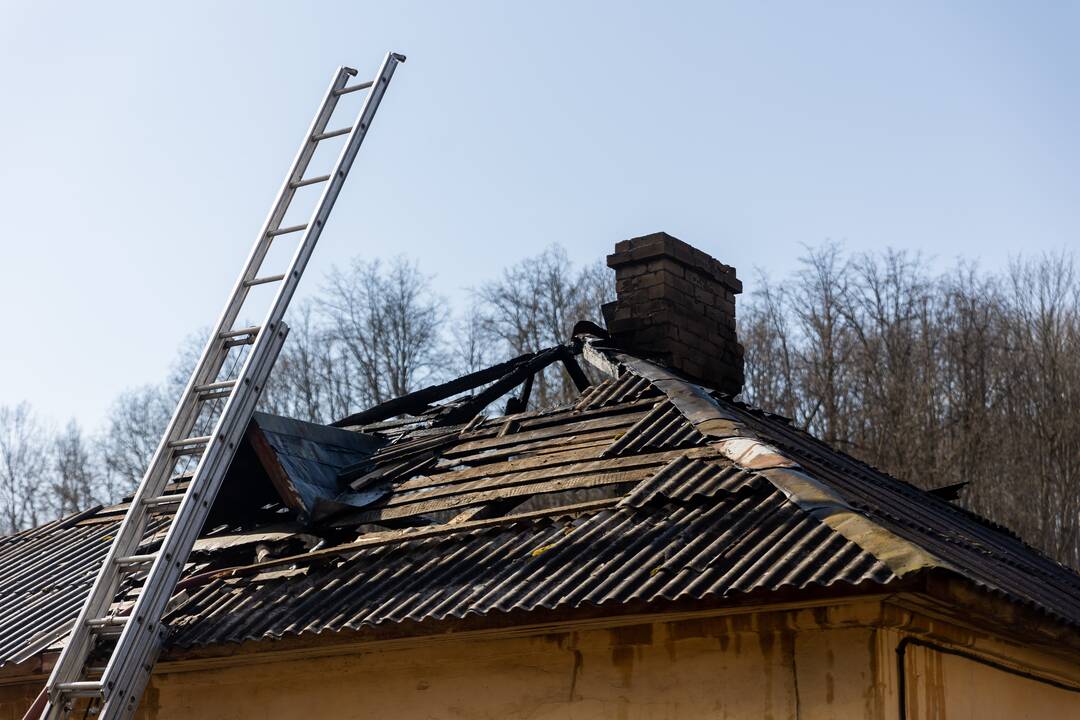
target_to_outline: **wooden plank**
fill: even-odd
[[[617,437],[622,434],[621,427],[563,437],[558,443],[551,440],[539,440],[521,445],[509,445],[490,449],[464,456],[446,455],[445,460],[456,465],[489,464],[507,458],[556,452],[564,448],[570,448],[587,443],[591,445],[602,444],[606,447]]]
[[[513,445],[535,440],[548,440],[579,433],[611,428],[630,427],[646,414],[643,410],[632,413],[625,413],[613,416],[588,419],[532,430],[525,430],[502,437],[494,437],[461,443],[449,455],[458,455],[477,450]]]
[[[607,485],[636,483],[650,476],[652,468],[615,472],[573,477],[543,482],[485,491],[393,507],[380,508],[360,513],[354,517],[357,522],[376,522],[468,507],[474,505],[515,497],[525,498],[542,494]]]
[[[400,492],[438,486],[452,486],[470,483],[477,480],[499,481],[503,478],[523,475],[538,478],[547,477],[551,478],[579,473],[590,473],[625,470],[625,468],[667,464],[676,458],[708,459],[722,457],[714,448],[705,447],[688,450],[666,450],[616,458],[600,458],[581,452],[566,453],[564,457],[555,458],[554,462],[530,463],[515,461],[499,463],[497,473],[483,473],[484,467],[472,467],[462,470],[413,478],[394,488],[395,492]]]
[[[444,447],[459,442],[459,435],[455,432],[449,432],[444,435],[426,438],[416,441],[407,441],[389,446],[371,458],[376,465],[390,464],[427,453],[436,453]]]
[[[603,449],[609,446],[611,441],[611,437],[617,437],[617,435],[612,436],[602,435],[595,439],[587,438],[583,440],[579,440],[568,444],[551,447],[543,445],[529,452],[528,455],[534,457],[554,454],[572,450],[591,448],[599,449],[594,453],[590,453],[590,457],[600,457]]]
[[[438,477],[439,484],[446,484],[543,468],[554,468],[564,465],[600,459],[589,447],[584,449],[571,449],[561,453],[554,453],[537,457],[529,457],[505,461],[477,467],[465,468],[427,476],[433,478]],[[723,457],[716,451],[708,446],[687,451],[667,451],[623,458],[612,458],[603,461],[608,463],[618,460],[632,461],[636,458],[656,458],[659,462],[673,454],[684,454],[689,457]],[[398,488],[410,489],[423,486],[423,480],[415,478],[416,484],[409,486],[403,485]]]
[[[520,485],[582,475],[647,469],[651,471],[657,470],[682,453],[677,451],[670,453],[660,453],[649,456],[633,456],[617,459],[624,462],[612,462],[608,460],[582,462],[551,468],[545,468],[491,477],[485,477],[463,482],[439,482],[439,476],[428,478],[436,483],[407,488],[403,485],[395,489],[395,493],[379,506],[390,507],[425,501],[432,498],[466,494],[487,489],[509,488]]]
[[[215,580],[255,574],[268,568],[283,565],[307,565],[320,560],[334,559],[370,548],[406,542],[416,539],[424,539],[499,527],[513,523],[555,516],[563,516],[611,509],[620,498],[605,498],[553,508],[547,508],[509,516],[466,521],[456,525],[444,524],[421,529],[391,530],[366,534],[360,539],[351,543],[295,555],[286,556],[244,566],[204,572],[181,581],[180,589],[191,589]],[[354,522],[350,516],[348,523]]]
[[[658,396],[654,396],[623,403],[594,408],[587,410],[577,410],[572,407],[546,413],[541,413],[530,416],[519,417],[522,429],[536,429],[550,425],[562,424],[568,420],[579,421],[593,418],[632,412],[640,408],[650,408],[658,401]]]

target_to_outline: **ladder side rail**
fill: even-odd
[[[301,177],[306,170],[316,149],[316,144],[310,140],[316,134],[324,131],[338,102],[337,91],[344,87],[355,71],[343,66],[336,70],[321,103],[293,160],[285,180],[279,190],[248,256],[226,304],[209,338],[198,367],[202,372],[193,373],[185,390],[185,398],[196,385],[213,382],[224,363],[229,349],[220,341],[220,335],[233,327],[251,288],[246,283],[257,275],[273,240],[269,233],[277,229],[295,194],[295,188],[291,187],[294,178]],[[195,402],[188,412],[197,413],[199,403]]]
[[[295,156],[285,180],[279,190],[218,320],[209,338],[198,363],[182,395],[185,400],[190,397],[195,386],[215,381],[224,363],[229,349],[220,341],[220,335],[233,327],[251,288],[245,283],[256,276],[272,242],[269,233],[277,229],[295,194],[295,188],[291,187],[292,178],[304,174],[316,148],[310,137],[326,129],[338,101],[337,91],[345,86],[355,71],[345,67],[339,67],[334,74],[321,103]],[[193,398],[185,413],[197,417],[199,402]],[[177,436],[186,436],[190,430],[185,421],[179,424],[183,431]]]
[[[338,91],[346,85],[350,77],[356,74],[355,70],[343,66],[338,68],[326,92],[320,109],[315,116],[298,150],[288,173],[279,191],[242,273],[236,284],[233,297],[240,300],[231,309],[231,316],[228,312],[223,314],[223,322],[219,322],[219,333],[232,327],[250,288],[244,282],[255,279],[272,241],[268,234],[278,229],[298,188],[293,183],[301,181],[319,144],[312,139],[317,135],[325,131],[339,100]]]
[[[153,456],[100,570],[86,602],[80,612],[66,646],[50,676],[48,686],[53,689],[59,683],[77,680],[93,637],[86,620],[101,616],[111,606],[121,579],[115,568],[116,558],[131,553],[143,539],[146,513],[139,511],[144,497],[159,495],[169,477],[164,477],[171,469],[172,451],[168,444],[187,436],[194,424],[199,406],[193,391],[196,385],[215,379],[224,363],[227,350],[219,337],[220,333],[230,329],[240,311],[248,290],[243,281],[252,278],[268,249],[268,234],[282,218],[294,193],[290,186],[294,178],[303,173],[314,152],[313,135],[324,130],[338,101],[337,91],[344,87],[355,71],[342,67],[335,72],[323,100],[294,159],[289,173],[278,194],[225,307],[182,394],[181,399]],[[53,690],[49,696],[54,705],[60,698]]]
[[[92,618],[103,616],[111,605],[122,579],[116,569],[116,558],[130,553],[142,538],[142,533],[145,526],[145,517],[134,508],[138,499],[133,499],[132,506],[126,514],[108,551],[88,596],[73,626],[66,645],[51,674],[47,685],[50,689],[50,703],[55,704],[62,701],[61,694],[55,690],[57,683],[75,681],[81,672],[84,659],[89,650],[92,634],[87,621]]]
[[[406,58],[390,51],[384,58],[377,75],[360,109],[347,141],[340,153],[331,172],[331,178],[326,185],[313,211],[304,235],[289,263],[285,277],[281,283],[265,319],[263,327],[272,327],[281,321],[341,190],[396,68]]]
[[[141,613],[147,622],[127,623],[116,646],[129,645],[129,653],[112,655],[103,676],[114,683],[102,709],[101,720],[123,716],[129,705],[138,700],[143,688],[133,682],[152,669],[151,658],[158,652],[166,630],[161,619],[192,548],[232,460],[234,448],[240,441],[288,333],[288,326],[282,322],[275,332],[262,332],[240,374],[241,382],[237,385],[249,387],[249,391],[233,393],[219,419],[213,437],[221,441],[212,444],[199,463],[194,476],[202,487],[198,495],[187,493],[161,546],[172,548],[168,553],[159,553],[147,577],[144,588],[131,612]]]

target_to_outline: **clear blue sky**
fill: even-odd
[[[473,3],[5,2],[0,20],[0,180],[3,349],[0,353],[0,405],[26,399],[58,423],[73,415],[92,429],[120,389],[162,378],[183,336],[215,319],[334,67],[349,63],[369,75],[388,48],[407,54],[300,290],[310,295],[330,265],[355,256],[414,255],[451,300],[505,266],[557,240],[580,262],[601,257],[619,239],[663,228],[737,266],[748,281],[758,266],[780,274],[793,268],[802,244],[837,238],[856,250],[888,246],[922,251],[945,263],[962,256],[996,269],[1017,253],[1068,248],[1080,239],[1080,4],[1055,2],[751,3]]]

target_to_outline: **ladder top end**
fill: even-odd
[[[346,72],[349,75],[354,77],[358,75],[358,70],[352,68],[347,66],[342,66],[342,70]]]
[[[391,53],[391,55],[397,62],[402,63],[406,62],[406,57],[404,54],[396,53]]]

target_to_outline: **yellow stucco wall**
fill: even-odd
[[[773,628],[757,631],[727,620],[661,623],[524,637],[455,642],[321,658],[156,675],[144,717],[159,720],[199,717],[262,720],[304,717],[365,718],[528,718],[534,720],[592,718],[777,718],[811,718],[872,716],[879,704],[870,692],[872,629],[797,632]]]
[[[905,720],[1048,720],[1080,718],[1080,665],[1073,661],[988,637],[967,643],[923,642],[922,638],[891,630],[882,630],[877,634],[882,657],[891,656],[882,673],[888,698],[886,720],[900,719],[899,688],[904,687]],[[900,683],[901,661],[904,678]]]
[[[957,631],[941,623],[919,623],[919,635],[911,633],[912,620],[883,614],[881,602],[864,601],[823,608],[628,621],[615,627],[598,623],[528,631],[490,631],[462,636],[308,647],[165,662],[157,667],[139,714],[143,720],[207,719],[232,720],[282,720],[286,718],[547,719],[610,718],[624,719],[685,718],[809,720],[840,718],[899,720],[897,646],[903,638],[933,637],[967,645],[966,650],[1022,670],[1077,685],[1080,669],[1074,662],[985,634]],[[1080,694],[915,643],[905,647],[906,718],[925,720],[948,718],[1080,718]],[[18,719],[40,685],[10,682],[0,686],[0,720]]]
[[[1035,679],[1021,677],[972,659],[945,654],[924,648],[911,648],[907,669],[909,679],[908,708],[907,717],[913,720],[1008,718],[1012,720],[1036,720],[1080,718],[1080,702],[1077,694]]]

